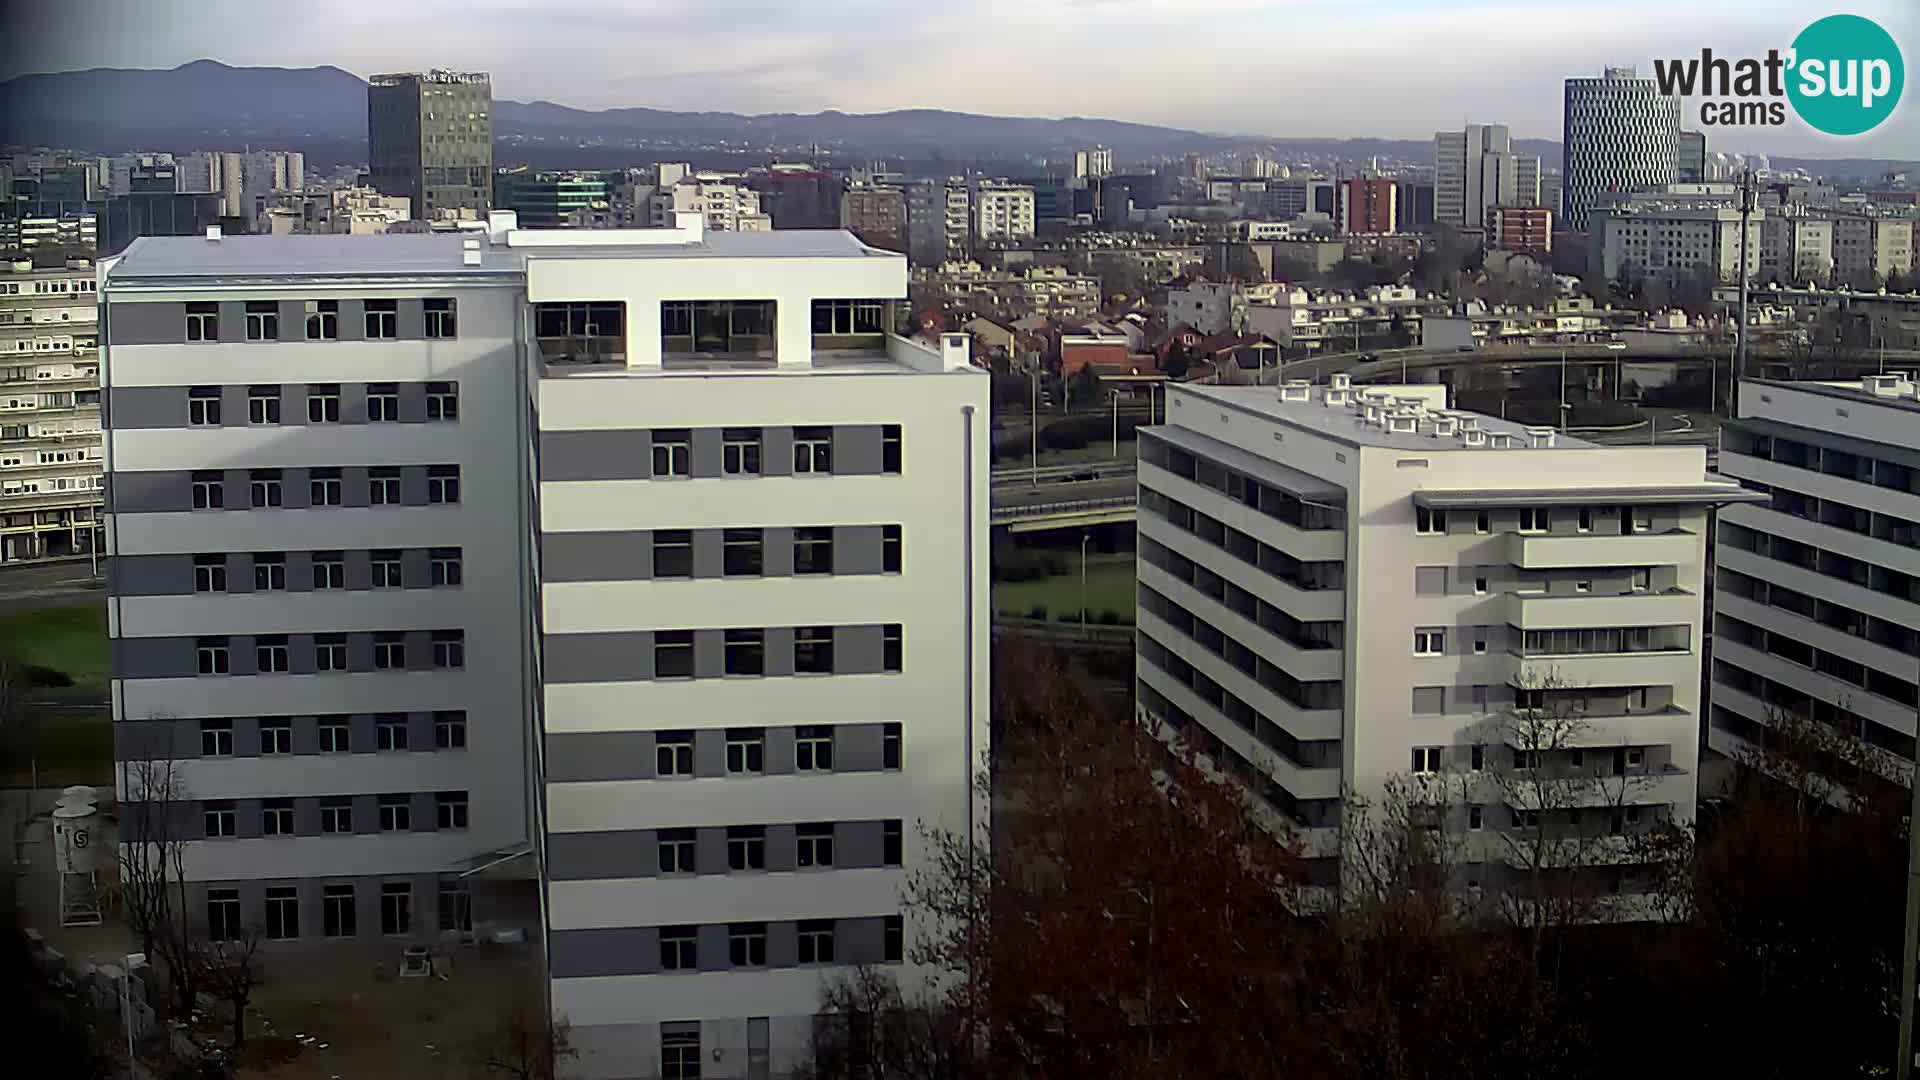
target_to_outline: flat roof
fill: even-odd
[[[1540,448],[1528,446],[1527,425],[1481,414],[1449,409],[1449,415],[1474,418],[1484,432],[1514,436],[1513,446],[1499,449],[1483,446],[1467,446],[1456,439],[1436,437],[1429,433],[1432,409],[1421,433],[1398,433],[1364,422],[1352,408],[1324,404],[1324,386],[1314,385],[1310,401],[1281,401],[1278,388],[1271,386],[1221,386],[1183,384],[1177,390],[1351,445],[1426,452],[1496,453],[1528,452],[1545,454],[1568,449],[1599,449],[1599,444],[1556,432],[1554,447]],[[1395,388],[1357,384],[1352,388],[1355,393]]]
[[[1527,489],[1425,489],[1413,492],[1415,505],[1439,509],[1505,507],[1524,505],[1590,505],[1596,503],[1673,504],[1753,502],[1770,502],[1770,495],[1748,489],[1732,481],[1717,482],[1704,480],[1698,483]]]
[[[1286,466],[1198,432],[1175,426],[1151,426],[1138,429],[1140,434],[1198,454],[1300,497],[1344,504],[1347,492],[1341,486],[1309,473]]]
[[[1747,384],[1837,398],[1860,403],[1912,412],[1920,413],[1920,400],[1910,396],[1880,396],[1864,389],[1858,384],[1816,381],[1795,381],[1749,378],[1742,381]],[[1897,370],[1911,372],[1911,366],[1903,364]]]

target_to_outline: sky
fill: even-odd
[[[496,97],[596,108],[627,106],[744,112],[881,111],[915,106],[1022,116],[1095,116],[1225,133],[1290,137],[1419,138],[1466,122],[1507,123],[1522,137],[1560,138],[1561,79],[1626,64],[1651,75],[1653,58],[1694,56],[1706,45],[1720,55],[1755,56],[1786,45],[1812,19],[1843,10],[1875,19],[1901,43],[1911,84],[1920,58],[1920,1],[1857,0],[1842,8],[1817,0],[1378,0],[1319,4],[1245,0],[323,0],[2,0],[10,24],[0,49],[0,79],[27,72],[102,67],[169,67],[205,57],[236,65],[337,66],[358,74],[434,67],[491,72]],[[1897,115],[1866,136],[1826,137],[1799,125],[1710,132],[1712,149],[1828,157],[1920,157],[1920,87],[1909,87]]]

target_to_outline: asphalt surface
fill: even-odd
[[[93,578],[89,561],[79,560],[0,567],[0,611],[77,605],[104,599],[104,580]]]

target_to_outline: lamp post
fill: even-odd
[[[1087,619],[1088,614],[1087,603],[1087,564],[1088,558],[1087,547],[1091,539],[1091,531],[1083,533],[1081,548],[1081,587],[1080,620],[1084,637],[1090,634]]]
[[[1030,421],[1031,486],[1038,487],[1038,459],[1037,432],[1038,372],[1036,367],[1030,366],[1029,370],[1031,394]]]
[[[1119,403],[1119,389],[1115,388],[1110,391],[1112,402],[1112,456],[1116,461],[1119,457],[1118,439]]]

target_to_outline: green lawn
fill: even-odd
[[[48,667],[65,673],[74,680],[74,689],[86,691],[96,698],[106,692],[109,673],[109,661],[105,603],[95,601],[74,606],[43,608],[0,615],[0,652],[19,658],[24,663]]]
[[[1047,618],[1055,620],[1063,613],[1079,614],[1081,600],[1078,553],[1067,558],[1072,571],[1065,575],[1029,582],[995,582],[992,587],[992,603],[996,613],[1025,617],[1034,606],[1047,607]],[[1132,623],[1135,603],[1135,556],[1131,553],[1089,555],[1086,578],[1086,604],[1090,619],[1097,621],[1103,611],[1114,611],[1125,623]]]
[[[26,722],[0,731],[0,787],[24,787],[36,780],[41,789],[75,784],[106,785],[113,783],[113,732],[108,708],[30,708]]]

